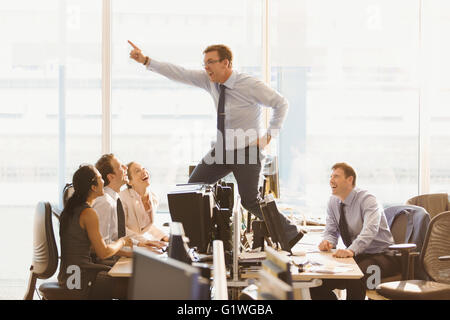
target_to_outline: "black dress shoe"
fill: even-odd
[[[304,236],[304,233],[301,231],[299,231],[299,232],[295,237],[290,240],[288,244],[290,249],[294,246],[295,246],[298,241]]]

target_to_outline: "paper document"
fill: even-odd
[[[322,273],[331,274],[348,272],[352,270],[351,268],[345,267],[324,266],[323,266],[312,266],[307,269],[307,272],[318,273]]]
[[[239,259],[242,260],[246,260],[261,259],[265,259],[266,257],[266,252],[262,251],[263,252],[243,252],[239,255]]]

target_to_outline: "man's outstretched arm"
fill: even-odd
[[[179,66],[170,63],[160,62],[153,59],[143,54],[141,49],[136,46],[135,44],[128,40],[128,42],[133,48],[130,54],[130,58],[134,60],[139,63],[144,64],[146,68],[150,70],[160,74],[171,80],[189,85],[196,86],[204,89],[210,91],[210,82],[208,78],[207,73],[203,70],[189,70]]]

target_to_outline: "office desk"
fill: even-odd
[[[350,270],[344,272],[328,273],[308,272],[310,271],[299,272],[297,267],[293,265],[291,269],[292,279],[295,281],[309,281],[313,279],[358,279],[363,277],[363,274],[353,258],[336,258],[332,257],[333,252],[319,252],[318,245],[322,239],[323,232],[321,230],[311,231],[316,229],[312,228],[304,236],[292,249],[293,252],[300,251],[306,252],[306,256],[291,256],[291,260],[295,263],[298,264],[306,260],[310,260],[315,262],[319,262],[325,267],[332,268],[341,266]],[[249,279],[257,277],[257,271],[252,271],[242,274],[242,278]]]
[[[308,281],[314,279],[358,279],[363,277],[363,274],[356,263],[353,258],[333,258],[331,252],[322,252],[318,253],[307,253],[306,258],[318,262],[320,262],[325,266],[333,267],[340,266],[351,269],[347,271],[336,273],[321,273],[305,271],[306,272],[299,272],[297,267],[293,265],[291,271],[293,281]],[[132,273],[132,258],[121,257],[118,261],[107,274],[113,277],[131,277]],[[257,278],[257,271],[250,271],[248,272],[243,272],[240,276],[244,279],[253,279]],[[306,257],[294,257],[293,260],[302,260]]]
[[[131,277],[132,273],[132,263],[133,259],[131,258],[121,257],[114,265],[108,273],[109,276],[114,277]]]
[[[295,262],[299,262],[307,259],[316,262],[320,262],[323,266],[320,268],[328,268],[331,270],[336,267],[344,268],[349,270],[342,272],[327,273],[307,271],[299,272],[297,267],[293,264],[291,268],[292,280],[295,281],[309,281],[313,279],[358,279],[363,277],[363,274],[353,258],[336,258],[332,257],[333,252],[317,252],[315,253],[308,253],[303,257],[290,257]],[[258,272],[253,270],[254,271],[244,272],[240,275],[244,279],[254,279],[258,277]]]
[[[293,266],[291,270],[293,281],[308,281],[314,279],[358,279],[363,277],[363,274],[356,263],[353,258],[333,258],[331,252],[314,252],[312,253],[307,253],[306,258],[321,263],[325,266],[334,267],[343,265],[351,270],[345,272],[333,273],[299,272],[297,267]],[[308,232],[293,249],[293,251],[300,250],[308,252],[311,251],[318,251],[318,244],[322,237],[322,232]],[[111,277],[131,277],[132,273],[132,258],[128,258],[122,257],[113,267],[108,273]],[[253,279],[257,278],[257,271],[249,271],[241,273],[242,279]],[[293,261],[297,263],[305,259],[304,255],[299,257],[292,257]]]
[[[132,276],[133,268],[133,258],[131,258],[121,257],[114,265],[108,273],[109,276],[114,277],[130,277]],[[166,259],[167,256],[161,256],[161,259]],[[195,262],[193,265],[195,266]]]

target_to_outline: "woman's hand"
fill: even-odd
[[[120,238],[123,242],[124,243],[123,246],[125,246],[133,248],[133,243],[130,237],[129,236],[125,236],[125,237]]]
[[[159,241],[154,241],[148,240],[144,242],[139,242],[138,245],[140,247],[151,247],[159,249],[163,249],[167,245],[165,242]]]

